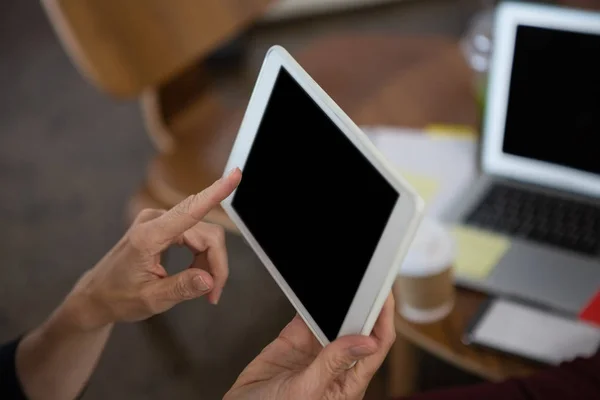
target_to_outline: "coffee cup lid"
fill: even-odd
[[[418,230],[400,269],[400,275],[414,277],[423,277],[438,274],[451,266],[455,258],[456,252],[454,239],[445,227],[438,221],[425,217]]]

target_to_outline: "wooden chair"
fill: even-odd
[[[140,97],[147,130],[159,153],[149,167],[147,180],[131,201],[128,214],[131,219],[144,207],[170,207],[192,193],[196,193],[211,183],[221,175],[236,131],[235,126],[241,113],[238,105],[224,100],[220,88],[225,75],[240,75],[234,70],[221,71],[210,66],[207,60],[215,50],[233,39],[264,12],[271,0],[130,0],[44,0],[43,3],[52,23],[66,50],[83,75],[97,87],[113,96],[125,98]],[[206,218],[234,229],[220,208]]]

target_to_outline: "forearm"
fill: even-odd
[[[545,371],[527,378],[509,380],[505,382],[496,384],[491,383],[421,394],[410,398],[410,400],[456,400],[475,399],[498,400],[525,400],[600,399],[600,352],[590,359],[579,359]]]
[[[98,361],[112,330],[112,324],[100,327],[88,328],[83,324],[80,313],[85,311],[68,298],[52,315],[44,324],[23,338],[17,349],[16,358],[16,367],[18,377],[24,392],[30,400],[71,400],[77,398],[87,383]]]

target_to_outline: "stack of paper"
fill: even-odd
[[[378,127],[368,127],[363,129],[374,144],[392,164],[398,168],[405,179],[416,189],[426,202],[428,214],[434,217],[439,217],[443,210],[475,179],[477,146],[473,135],[456,135],[432,134],[426,132],[400,128]]]

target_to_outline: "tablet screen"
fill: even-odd
[[[269,258],[329,340],[336,338],[393,209],[399,197],[398,193],[380,174],[327,115],[283,67],[279,74],[243,170],[243,178],[232,200],[232,206]]]

